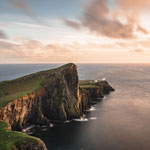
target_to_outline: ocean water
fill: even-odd
[[[41,138],[46,144],[48,150],[150,150],[150,64],[84,64],[79,64],[78,66],[80,79],[96,79],[101,78],[105,76],[107,80],[112,86],[116,91],[110,94],[105,96],[105,98],[96,105],[92,106],[91,110],[85,112],[84,118],[66,123],[62,123],[54,124],[54,126],[46,130],[44,130],[36,134],[36,136]],[[0,80],[7,80],[16,78],[30,73],[52,68],[59,66],[59,64],[39,64],[37,65],[0,65]]]

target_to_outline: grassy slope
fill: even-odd
[[[0,108],[4,106],[10,102],[12,100],[18,98],[27,94],[29,94],[37,90],[41,87],[41,82],[42,84],[43,79],[34,79],[26,81],[23,82],[19,82],[14,84],[10,84],[7,82],[4,84],[0,84],[0,92],[1,90],[0,99]]]
[[[80,88],[98,88],[100,87],[94,84],[96,83],[91,83],[94,81],[90,80],[80,80],[79,83]]]
[[[24,79],[29,78],[36,75],[36,74],[45,73],[52,73],[53,71],[57,71],[61,69],[65,69],[69,68],[75,64],[70,63],[70,64],[65,65],[61,67],[55,69],[51,69],[46,71],[42,71],[37,73],[31,74],[17,79],[9,81],[5,81],[0,83],[0,108],[4,107],[5,106],[11,101],[15,99],[23,96],[27,94],[29,94],[38,90],[46,83],[48,79],[44,78],[37,77],[36,79],[35,77],[33,78],[28,80],[24,80]],[[22,82],[17,82],[18,80]]]
[[[95,84],[93,80],[80,80],[79,83],[80,88],[99,88],[100,86],[104,86],[108,84],[106,81],[103,81],[99,82],[96,86],[96,82]]]
[[[33,142],[37,142],[37,141],[41,142],[40,139],[30,136],[27,135],[23,133],[14,131],[7,130],[9,126],[9,124],[5,122],[0,120],[0,150],[14,150],[15,148],[15,146],[19,146],[19,145],[28,143]]]

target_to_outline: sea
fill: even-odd
[[[80,119],[59,123],[54,124],[46,130],[39,131],[35,136],[41,138],[44,142],[48,150],[150,150],[150,64],[77,64],[78,66],[79,80],[91,80],[100,79],[104,77],[115,90],[115,92],[111,92],[109,95],[105,95],[104,99],[96,104],[92,106],[90,110],[84,112],[84,117]],[[0,81],[14,79],[25,75],[43,70],[54,68],[59,66],[62,64],[0,64]]]

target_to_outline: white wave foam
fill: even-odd
[[[43,129],[40,131],[46,131],[48,129]]]
[[[87,115],[83,114],[83,118],[87,117],[85,116]]]
[[[84,110],[87,111],[93,111],[98,110],[96,108],[92,107],[88,110]]]
[[[34,128],[35,126],[36,125],[32,125],[22,130],[24,132],[26,132]]]
[[[75,121],[82,121],[80,122],[84,121],[82,122],[87,121],[88,121],[88,119],[83,117],[79,118],[81,119],[72,119]]]
[[[71,121],[68,120],[63,122],[68,123]]]
[[[50,123],[50,127],[54,127],[54,124]]]
[[[97,117],[91,117],[90,120],[97,120]]]

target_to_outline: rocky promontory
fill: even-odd
[[[55,69],[43,71],[26,76],[13,80],[9,81],[5,81],[0,83],[0,119],[10,124],[13,130],[21,130],[25,127],[33,124],[40,125],[48,124],[50,120],[51,121],[56,120],[63,121],[70,120],[75,118],[79,118],[83,115],[83,111],[89,109],[91,106],[92,101],[97,101],[102,98],[103,98],[103,94],[108,94],[109,92],[115,90],[106,82],[108,81],[103,81],[96,83],[93,81],[79,81],[77,66],[71,63]]]
[[[0,108],[0,119],[10,123],[12,127],[12,129],[17,130],[21,130],[25,126],[32,124],[46,124],[48,120],[69,120],[73,118],[79,118],[82,114],[81,110],[79,109],[80,105],[79,94],[79,82],[78,77],[77,66],[73,64],[68,64],[56,69],[45,71],[40,72],[11,81],[3,82],[1,84],[1,89],[6,96],[1,102],[3,102],[7,97],[11,97],[16,94],[11,92],[9,88],[13,88],[12,90],[16,93],[18,97],[11,100]],[[27,83],[31,85],[31,88],[35,88],[30,83],[35,84],[34,86],[39,88],[30,92],[30,91],[23,95],[19,97],[18,94],[22,95],[22,91],[17,92],[22,88],[24,91],[25,86],[30,89]]]
[[[113,91],[115,90],[109,85],[107,81],[102,81],[96,82],[92,80],[81,80],[80,82],[79,80],[79,85],[80,95],[82,106],[82,110],[88,110],[91,106],[91,104],[96,102],[100,100],[102,100],[102,98],[103,98],[105,94],[109,94],[112,90]]]

